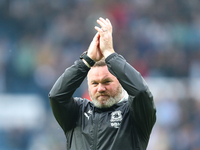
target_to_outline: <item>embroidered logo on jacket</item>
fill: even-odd
[[[120,111],[114,111],[116,112],[112,112],[111,115],[111,121],[110,119],[111,125],[112,127],[119,128],[120,124],[121,124],[122,116],[122,112]]]
[[[91,114],[92,114],[92,110],[90,110],[86,113],[85,111],[84,114],[88,119],[88,121]],[[88,114],[87,115],[87,113],[88,113]]]
[[[84,112],[84,114],[88,119],[89,121],[89,118],[88,114]]]

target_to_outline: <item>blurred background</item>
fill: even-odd
[[[124,56],[128,62],[140,72],[146,80],[154,96],[155,102],[157,109],[157,122],[153,129],[148,148],[148,150],[200,150],[200,144],[200,33],[200,0],[194,0],[108,0],[110,1],[102,0],[0,0],[0,150],[65,150],[65,138],[64,134],[54,118],[49,103],[48,94],[52,86],[56,80],[64,71],[67,67],[71,66],[88,47],[95,33],[94,25],[97,25],[96,20],[100,17],[109,18],[113,25],[114,48],[116,52]],[[75,92],[74,96],[87,96],[87,86],[85,80],[81,87]]]

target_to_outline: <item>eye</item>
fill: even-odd
[[[92,82],[92,85],[97,85],[99,83],[95,82]]]
[[[103,83],[108,84],[111,82],[111,81],[108,80]]]

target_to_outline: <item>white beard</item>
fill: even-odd
[[[119,102],[123,96],[124,92],[123,94],[123,89],[122,88],[118,91],[117,95],[116,95],[113,97],[111,97],[108,99],[107,100],[104,104],[101,104],[98,100],[94,99],[90,96],[94,105],[99,108],[108,108]]]

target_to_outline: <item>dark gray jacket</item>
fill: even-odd
[[[70,150],[145,150],[149,140],[151,132],[156,120],[156,111],[152,96],[142,76],[129,64],[126,61],[121,55],[115,53],[106,58],[106,62],[109,70],[119,81],[128,94],[128,99],[114,105],[110,108],[106,109],[99,109],[94,106],[93,103],[86,99],[72,97],[74,92],[81,84],[87,75],[89,69],[81,60],[77,60],[71,67],[67,68],[63,74],[59,78],[51,90],[49,96],[52,109],[55,117],[65,133],[67,141],[67,149]]]

